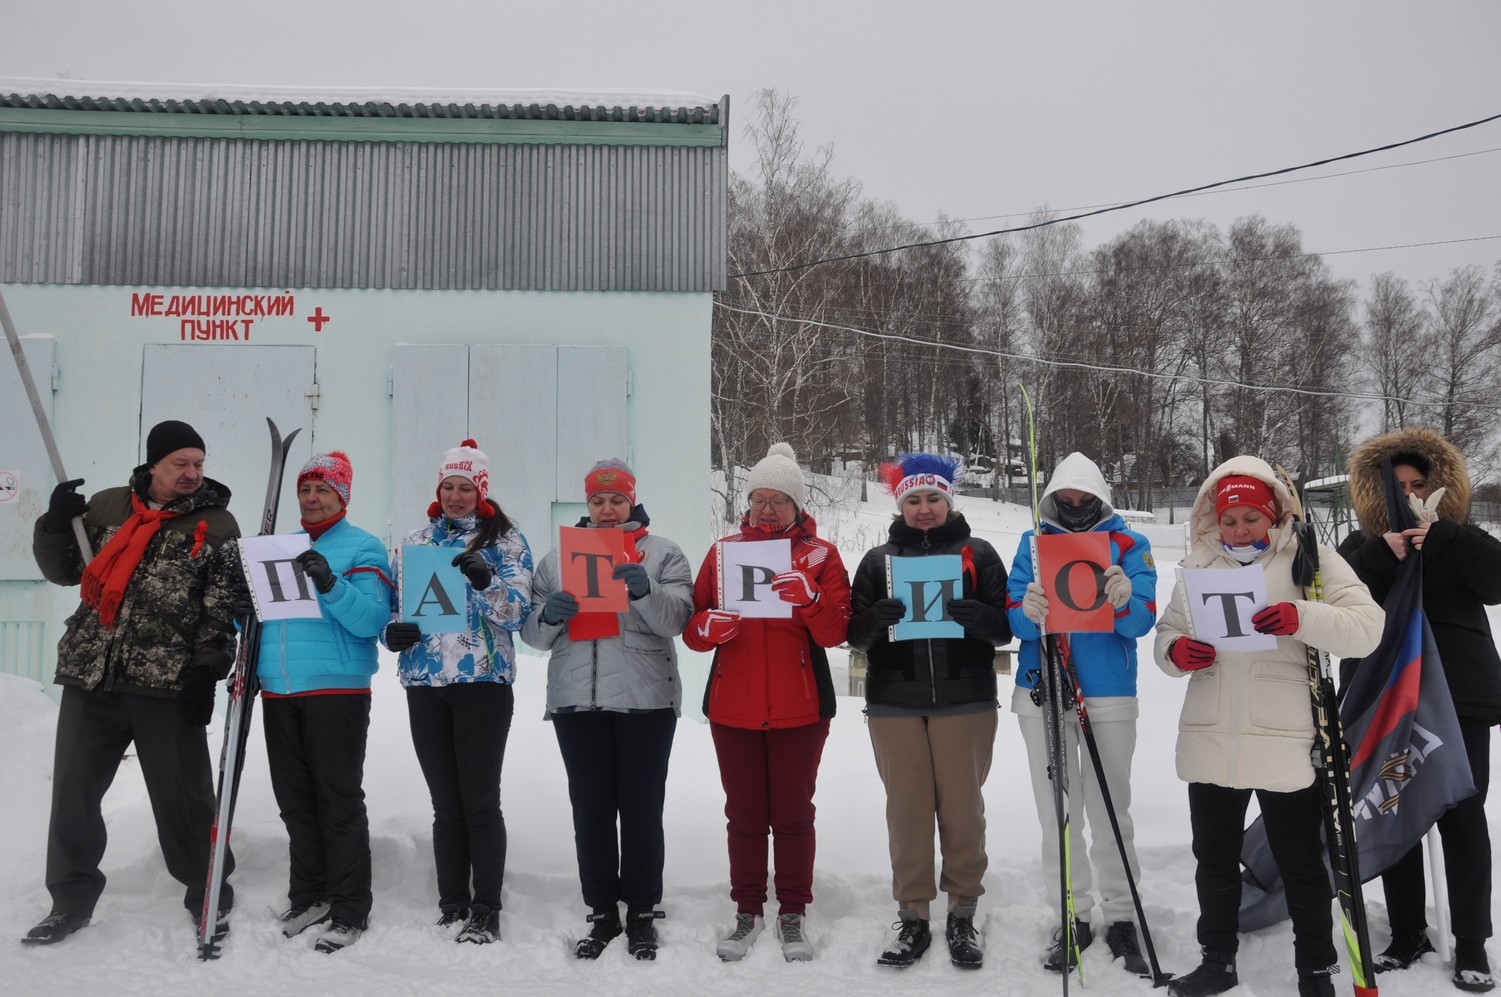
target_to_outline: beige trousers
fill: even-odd
[[[982,788],[991,766],[999,713],[993,709],[953,716],[923,717],[870,717],[868,722],[877,768],[887,793],[886,813],[893,880],[893,896],[901,909],[915,910],[922,919],[929,918],[929,903],[940,889],[948,895],[948,908],[971,907],[984,892],[982,880],[988,866],[985,844],[986,824]],[[935,820],[942,863],[935,890]]]

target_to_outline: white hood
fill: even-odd
[[[1109,488],[1099,467],[1090,459],[1080,452],[1073,452],[1060,461],[1053,471],[1043,495],[1039,502],[1039,513],[1044,522],[1066,532],[1067,528],[1057,519],[1055,492],[1062,489],[1075,489],[1097,496],[1101,499],[1100,523],[1116,515]]]

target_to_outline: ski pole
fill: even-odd
[[[1143,905],[1124,841],[1097,743],[1088,714],[1084,695],[1072,662],[1071,651],[1065,635],[1060,650],[1065,676],[1073,690],[1077,716],[1111,827],[1121,858],[1131,896],[1142,931],[1143,941],[1150,964],[1154,989],[1165,985],[1173,978],[1173,974],[1164,972],[1160,967],[1152,940]]]
[[[70,480],[66,473],[53,435],[19,338],[2,293],[0,293],[0,324],[3,328],[21,380],[28,397],[58,484]],[[92,560],[93,552],[81,517],[73,517],[71,523],[85,565]]]

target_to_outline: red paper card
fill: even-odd
[[[574,527],[560,527],[560,588],[575,597],[579,604],[580,613],[620,613],[628,609],[628,596],[625,582],[612,577],[614,566],[631,560],[627,549],[625,536],[620,529],[593,529]]]
[[[1108,534],[1099,532],[1046,534],[1036,536],[1035,578],[1043,587],[1048,603],[1046,626],[1049,633],[1092,632],[1110,632],[1114,625],[1114,612],[1104,594],[1103,572],[1111,565]]]

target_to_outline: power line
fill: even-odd
[[[716,301],[715,307],[726,311],[763,318],[848,332],[864,337],[910,344],[1066,369],[1082,369],[1097,373],[1125,374],[1158,380],[1183,381],[1217,387],[1229,387],[1263,392],[1292,394],[1318,398],[1338,397],[1367,402],[1392,402],[1440,409],[1454,403],[1501,413],[1501,406],[1487,405],[1471,400],[1458,399],[1451,402],[1431,401],[1387,395],[1326,389],[1311,389],[1260,384],[1186,374],[1173,374],[1094,362],[1052,359],[955,343],[923,339],[894,333],[883,333],[811,319],[780,315],[732,306]]]
[[[964,278],[962,282],[971,283],[1014,281],[1034,278],[1148,272],[1216,266],[1229,266],[1246,263],[1289,261],[1328,256],[1429,247],[1501,239],[1501,234],[1428,241],[1402,244],[1257,257],[1235,257],[1167,264],[1116,268],[1098,268],[1040,273],[1024,273],[999,277]]]
[[[1500,152],[1500,147],[1440,157],[1314,176],[1229,188],[1223,190],[1203,191],[1185,196],[1206,196],[1312,182],[1449,161]],[[1016,217],[1027,217],[1035,213],[1035,209],[1031,211],[1014,212],[960,219],[946,219],[913,223],[924,228],[942,224],[958,224]],[[1087,210],[1104,207],[1123,206],[1125,202],[1102,202],[1102,203],[1059,208],[1058,211],[1072,211]]]
[[[1117,211],[1226,186],[1299,171],[1402,147],[1492,122],[1501,119],[1501,113],[1416,137],[1312,162],[1210,183],[1178,191],[1055,218],[1040,222],[1000,229],[982,233],[912,243],[815,260],[783,267],[729,274],[730,279],[738,279],[799,271],[826,264],[850,261],[918,248],[923,248],[1028,231]]]

